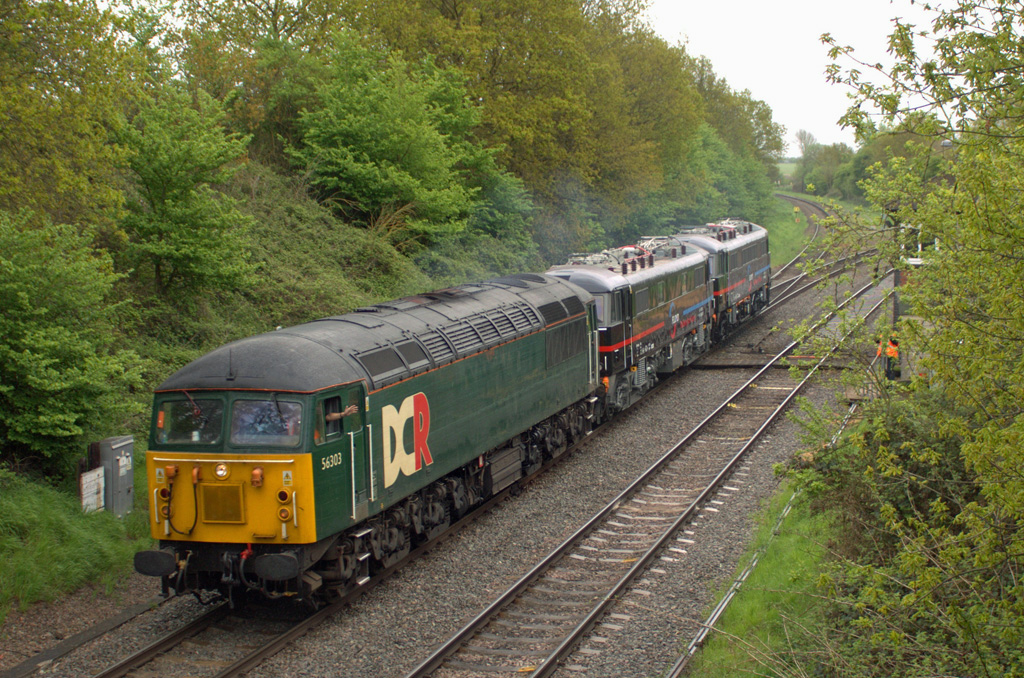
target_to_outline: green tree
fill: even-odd
[[[224,104],[231,129],[252,136],[250,155],[255,159],[289,167],[283,148],[297,140],[297,123],[300,110],[311,105],[315,84],[326,67],[324,53],[332,49],[334,33],[346,24],[339,3],[332,0],[291,0],[269,3],[252,0],[222,0],[216,3],[188,0],[174,5],[173,12],[163,13],[162,34],[167,53],[185,76],[185,81],[191,90],[203,90]]]
[[[233,175],[244,155],[247,138],[225,132],[221,125],[224,115],[219,103],[201,91],[193,98],[169,83],[144,102],[118,139],[131,153],[127,213],[120,224],[129,239],[123,251],[127,266],[138,284],[151,284],[153,292],[160,297],[169,291],[194,291],[206,288],[230,288],[243,282],[249,269],[242,235],[249,223],[233,202],[214,187]]]
[[[684,224],[701,224],[727,217],[742,218],[757,222],[762,221],[768,207],[772,189],[765,167],[753,158],[738,156],[726,144],[711,125],[705,123],[699,130],[689,158],[691,170],[697,175],[699,183],[694,193],[692,206],[677,211],[675,215],[676,222]]]
[[[813,150],[810,166],[803,174],[804,190],[812,184],[814,188],[813,194],[830,197],[839,197],[836,188],[837,181],[841,176],[840,171],[843,165],[853,160],[854,153],[845,143],[836,143],[826,146],[818,145]]]
[[[606,236],[615,244],[634,241],[639,235],[665,232],[677,209],[690,205],[697,189],[696,175],[687,157],[697,138],[704,110],[688,67],[689,60],[682,48],[669,46],[638,22],[632,3],[593,2],[588,11],[591,37],[585,40],[594,69],[594,81],[588,93],[595,160],[592,186],[594,214]]]
[[[5,310],[0,316],[0,459],[7,464],[59,476],[73,472],[75,460],[83,454],[83,444],[92,436],[105,436],[113,429],[125,426],[125,418],[141,409],[125,392],[139,384],[139,360],[132,351],[120,348],[123,305],[112,303],[111,294],[117,276],[108,255],[95,251],[91,237],[68,225],[52,225],[45,217],[39,220],[26,212],[15,215],[0,211],[0,305]]]
[[[112,12],[100,9],[93,0],[65,0],[50,2],[27,2],[23,0],[0,0],[0,208],[14,212],[29,208],[37,218],[47,214],[56,222],[110,225],[122,200],[117,185],[117,167],[123,156],[120,148],[110,142],[110,133],[119,127],[124,106],[136,96],[138,67],[134,54],[120,39]]]
[[[889,558],[879,560],[869,551],[838,561],[826,581],[834,601],[829,639],[835,660],[830,669],[841,675],[887,676],[963,675],[1024,676],[1024,539],[1024,485],[1022,481],[1024,422],[1024,232],[1020,178],[1024,173],[1023,83],[1019,77],[1024,60],[1024,16],[1018,3],[976,0],[933,11],[930,37],[934,52],[919,52],[913,41],[918,29],[898,20],[889,42],[897,63],[877,78],[861,63],[831,68],[832,79],[855,88],[858,100],[845,117],[865,138],[877,128],[867,112],[881,110],[883,127],[911,131],[918,137],[862,182],[868,200],[888,215],[882,223],[864,223],[853,215],[835,220],[830,229],[833,247],[862,248],[866,241],[878,248],[878,263],[904,267],[908,244],[922,261],[901,292],[917,319],[906,318],[898,328],[902,351],[912,346],[921,356],[911,367],[923,375],[906,394],[888,388],[867,421],[871,432],[853,440],[857,450],[849,467],[875,499],[878,510],[864,519],[875,543],[886,543]],[[855,58],[850,50],[833,44],[833,56]],[[828,478],[828,459],[817,469]]]
[[[421,0],[415,2],[393,1],[354,4],[371,6],[350,15],[366,21],[355,26],[363,32],[381,35],[389,46],[415,56],[435,55],[439,63],[457,67],[469,76],[469,95],[482,106],[482,136],[489,146],[500,149],[499,162],[526,183],[535,196],[545,199],[558,191],[558,182],[567,175],[588,180],[593,157],[588,130],[587,90],[593,80],[585,43],[587,22],[578,1],[552,3],[541,0],[474,0],[470,2],[438,3]]]
[[[785,146],[784,140],[785,128],[772,120],[772,111],[764,102],[753,99],[749,91],[737,92],[731,89],[726,81],[715,73],[710,61],[703,57],[692,61],[691,69],[694,73],[696,88],[703,99],[706,113],[705,120],[715,129],[719,136],[737,156],[752,156],[769,171],[777,165]]]
[[[458,71],[439,68],[429,59],[410,64],[397,54],[388,55],[362,45],[352,33],[338,34],[336,50],[330,55],[335,68],[317,88],[320,107],[303,112],[300,123],[302,142],[291,151],[294,158],[311,173],[324,198],[352,219],[367,226],[387,229],[396,243],[428,242],[442,235],[463,230],[481,191],[467,180],[467,169],[485,163],[489,153],[470,136],[478,115],[467,99]]]
[[[356,0],[349,4],[354,27],[362,33],[377,36],[390,48],[416,58],[432,56],[438,63],[457,68],[466,75],[468,97],[479,104],[481,117],[476,133],[486,146],[497,150],[497,163],[523,182],[537,207],[530,227],[543,252],[551,241],[589,242],[591,230],[592,196],[588,192],[595,180],[595,139],[589,127],[592,116],[587,96],[595,80],[586,45],[588,23],[580,1],[551,3],[540,0],[471,0],[467,2],[437,3],[426,0],[371,2]],[[558,234],[548,231],[547,211],[557,212]],[[566,194],[584,198],[584,205],[566,205]]]

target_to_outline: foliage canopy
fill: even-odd
[[[709,64],[658,38],[644,20],[642,4],[615,0],[479,0],[440,4],[423,0],[283,0],[21,2],[0,0],[0,211],[3,215],[5,297],[2,458],[59,476],[87,437],[117,424],[142,427],[132,416],[154,381],[216,343],[426,288],[544,267],[575,251],[622,244],[641,234],[669,232],[679,222],[763,216],[782,132],[763,103],[730,89]],[[31,288],[28,271],[46,281],[45,256],[70,267],[60,294],[40,299],[49,282]]]
[[[912,311],[896,328],[903,350],[912,345],[921,356],[912,366],[916,379],[906,389],[886,389],[868,413],[860,430],[839,448],[819,457],[809,478],[856,517],[857,530],[845,530],[835,567],[822,579],[832,603],[832,623],[827,633],[830,670],[837,675],[878,676],[974,675],[1023,675],[1024,577],[1024,484],[1021,480],[1024,388],[1024,232],[1021,222],[1024,139],[1019,114],[1024,101],[1020,72],[1024,41],[1024,13],[1018,3],[977,0],[934,11],[931,33],[935,53],[918,52],[913,39],[918,30],[899,21],[890,41],[897,65],[874,82],[856,66],[832,68],[832,78],[855,88],[859,100],[846,119],[866,134],[874,130],[866,112],[874,107],[884,113],[884,126],[914,135],[885,165],[875,165],[862,186],[867,199],[887,214],[881,224],[864,223],[848,214],[832,222],[831,249],[854,250],[867,240],[878,246],[878,265],[906,267],[909,256],[921,259],[902,292]],[[851,56],[851,50],[833,45],[834,57]]]

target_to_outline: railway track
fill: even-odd
[[[761,558],[766,554],[775,536],[780,533],[783,522],[788,515],[800,490],[796,490],[778,517],[770,539],[753,556],[750,562],[732,583],[724,596],[719,600],[706,620],[691,640],[686,649],[679,657],[666,674],[664,678],[681,678],[685,673],[686,668],[691,660],[703,646],[707,639],[714,630],[716,624],[746,581],[753,572]],[[850,404],[844,417],[830,441],[830,445],[835,445],[852,420],[854,415],[860,404],[855,402]]]
[[[217,603],[203,614],[98,673],[92,678],[120,678],[124,676],[182,675],[195,676],[206,675],[223,677],[240,675],[267,656],[319,623],[335,610],[326,607],[316,614],[309,615],[296,607],[265,606],[255,609],[246,608],[245,612],[232,611],[226,603]]]
[[[774,328],[757,341],[744,341],[744,337],[737,335],[702,356],[691,366],[695,369],[714,370],[719,369],[758,368],[765,365],[771,358],[771,353],[765,348],[765,344],[773,344],[778,338],[768,341],[777,332]],[[835,278],[849,271],[851,267],[856,267],[861,259],[872,254],[875,250],[866,250],[852,256],[842,258],[830,263],[825,274],[812,278],[802,274],[790,280],[803,283],[796,287],[790,286],[780,294],[776,293],[777,287],[773,286],[773,300],[753,321],[762,320],[771,312],[782,308],[790,301],[809,291],[816,289],[823,280]],[[776,363],[781,369],[789,366]]]
[[[367,584],[342,596],[314,612],[299,604],[289,605],[280,601],[265,601],[233,612],[226,603],[218,603],[202,614],[91,677],[108,678],[163,676],[207,676],[211,678],[231,678],[241,676],[297,639],[329,620],[332,616],[375,588],[394,573],[457,534],[475,521],[492,506],[504,500],[508,494],[507,490],[493,497],[474,511],[455,523],[441,536],[412,550],[406,558],[374,576]],[[556,459],[543,466],[531,478],[543,473]]]
[[[281,626],[265,627],[258,631],[246,630],[248,625],[228,615],[179,630],[149,647],[144,652],[125,659],[97,674],[97,676],[152,675],[163,657],[169,662],[180,666],[195,665],[196,670],[187,674],[222,677],[240,675],[329,617],[338,609],[351,601],[344,600],[310,618],[299,621],[293,620]],[[203,648],[229,646],[236,648],[231,652],[220,652],[215,656]],[[240,627],[237,641],[224,629],[233,626]],[[172,671],[158,671],[163,675],[181,675],[180,668]],[[434,542],[425,546],[423,550],[435,549],[440,543]],[[415,558],[419,552],[414,552],[409,559]]]
[[[788,283],[788,279],[781,278],[784,272],[791,271],[800,260],[805,256],[820,234],[820,224],[816,217],[826,217],[829,213],[819,204],[809,200],[781,194],[774,194],[779,198],[798,206],[807,216],[810,221],[813,217],[814,229],[808,239],[807,243],[794,258],[773,272],[772,277],[773,285],[776,281]]]
[[[598,624],[641,574],[667,549],[684,552],[690,540],[681,532],[700,510],[717,511],[712,504],[724,502],[729,493],[737,491],[728,480],[746,454],[809,380],[811,373],[797,385],[787,374],[770,368],[800,345],[792,342],[634,482],[405,677],[452,678],[500,673],[527,673],[536,677],[552,676],[560,664]],[[679,465],[685,458],[690,464],[686,473],[680,472]],[[693,472],[692,461],[698,460],[700,470]],[[857,294],[867,292],[871,284]]]

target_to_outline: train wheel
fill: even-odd
[[[571,410],[569,414],[570,423],[569,428],[569,434],[570,442],[574,443],[581,439],[585,434],[587,421],[584,410],[581,406],[574,406]]]
[[[387,520],[384,524],[381,537],[382,545],[382,552],[379,562],[384,569],[396,564],[403,558],[408,555],[411,549],[411,539],[407,529],[393,521]]]
[[[435,496],[429,496],[427,501],[424,519],[425,527],[424,536],[426,540],[430,540],[442,533],[450,526],[450,515],[448,510],[443,501]]]
[[[548,452],[551,458],[556,458],[565,452],[568,446],[566,431],[557,425],[553,425],[549,427],[548,435],[546,442]]]
[[[630,387],[627,378],[621,378],[616,386],[614,401],[614,406],[616,411],[624,410],[629,405],[629,395]]]

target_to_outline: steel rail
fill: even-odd
[[[683,671],[711,633],[727,608],[742,586],[750,577],[781,527],[782,522],[793,507],[793,503],[800,491],[794,493],[780,513],[768,542],[758,550],[732,583],[725,595],[718,602],[682,654],[664,678],[681,678]],[[850,407],[829,444],[835,445],[846,428],[857,408],[856,401]],[[864,315],[864,322],[892,297],[892,290],[888,294],[871,307]],[[808,378],[822,366],[828,357],[835,351],[838,346],[822,357],[808,373]],[[842,337],[841,343],[850,337],[854,330],[852,330]]]
[[[795,265],[798,260],[805,255],[807,251],[819,235],[820,229],[819,223],[815,219],[815,231],[804,247],[795,257],[772,274],[772,280],[775,280],[782,272]],[[821,211],[824,216],[828,213],[819,205],[811,201],[780,194],[776,194],[780,199],[791,202],[799,202],[808,205]]]
[[[367,592],[366,587],[356,590],[339,600],[315,612],[278,635],[249,654],[239,659],[216,674],[214,678],[229,678],[242,675],[254,668],[267,658],[275,655],[291,643],[326,621],[338,611],[349,604],[356,594],[362,595]]]
[[[171,632],[127,658],[93,676],[93,678],[119,678],[150,661],[157,656],[175,647],[223,618],[229,613],[230,609],[226,602],[222,602],[182,627]]]
[[[807,278],[809,274],[805,272],[781,282],[777,285],[788,285],[785,290],[766,307],[765,311],[771,310],[820,283],[826,276],[818,277],[794,290],[792,288],[799,281]],[[841,274],[851,262],[856,266],[865,257],[877,251],[872,248],[852,255],[840,258],[829,264],[829,271],[826,278],[832,278]]]
[[[631,496],[675,458],[679,450],[689,444],[759,379],[803,341],[799,339],[793,341],[759,370],[690,432],[602,509],[445,642],[410,672],[404,678],[420,678],[431,674],[503,609],[588,535]],[[532,676],[547,676],[557,668],[558,662],[578,643],[580,638],[595,625],[625,586],[643,570],[692,514],[727,478],[731,469],[743,456],[793,399],[798,391],[798,386],[785,398],[783,403],[762,423],[755,433],[732,458],[728,464],[649,550],[577,625],[533,672]],[[850,303],[871,288],[873,284],[861,288],[836,309]],[[811,331],[817,330],[834,316],[832,312],[815,324]]]
[[[685,668],[701,647],[742,586],[753,572],[761,558],[766,554],[776,534],[780,532],[782,524],[788,515],[799,492],[797,489],[793,494],[780,514],[768,540],[753,556],[742,572],[736,577],[726,594],[721,598],[693,638],[685,651],[671,667],[665,678],[681,678]],[[858,407],[858,403],[854,402],[850,405],[846,414],[830,441],[831,446],[835,445]],[[864,316],[865,322],[893,295],[891,290],[887,295],[872,307]],[[812,372],[818,370],[829,356],[827,354],[814,367]],[[852,334],[852,330],[842,337],[843,342]]]
[[[167,599],[162,596],[156,596],[146,601],[129,607],[67,638],[56,645],[32,656],[18,664],[0,673],[0,678],[24,678],[34,673],[44,664],[49,664],[79,648],[94,639],[119,627],[144,613],[162,605]]]

